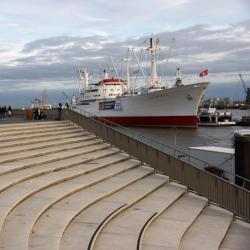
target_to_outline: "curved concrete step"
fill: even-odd
[[[23,134],[19,136],[10,136],[2,138],[0,138],[0,143],[5,142],[7,142],[13,140],[21,140],[29,138],[29,139],[34,138],[42,137],[46,136],[46,137],[58,135],[70,134],[77,133],[78,133],[83,130],[81,130],[77,128],[72,128],[67,130],[57,131],[56,129],[53,131],[46,133],[41,132],[40,134]]]
[[[186,192],[186,188],[177,184],[173,183],[168,183],[147,196],[143,199],[128,209],[117,216],[105,226],[102,230],[98,235],[96,240],[93,245],[93,249],[136,249],[137,244],[140,233],[145,223],[150,218],[156,213],[160,212],[163,209],[170,205]]]
[[[82,211],[69,222],[61,238],[59,249],[64,250],[72,249],[77,250],[87,249],[90,242],[95,232],[104,220],[116,210],[126,203],[128,207],[142,199],[163,184],[165,184],[168,180],[167,176],[157,175],[152,175],[151,175],[141,179],[104,199],[99,201],[91,206]]]
[[[55,131],[67,131],[71,129],[78,129],[78,128],[68,125],[67,126],[59,127],[56,126],[52,127],[47,127],[41,126],[38,128],[34,129],[28,128],[28,127],[24,129],[24,128],[14,131],[6,131],[4,132],[0,131],[1,135],[1,139],[3,139],[6,137],[18,137],[21,135],[25,134],[29,135],[30,134],[39,136],[42,133],[50,133]]]
[[[95,159],[94,161],[81,164],[77,166],[73,169],[67,169],[60,171],[52,172],[52,173],[33,178],[23,182],[10,187],[3,192],[0,193],[0,232],[3,223],[8,214],[20,203],[27,198],[32,195],[40,191],[53,186],[72,179],[76,179],[77,177],[81,178],[82,176],[97,170],[99,170],[105,167],[127,159],[128,156],[124,154],[117,154],[111,159],[109,157],[102,159]]]
[[[64,152],[55,153],[48,155],[40,156],[29,159],[20,160],[16,162],[11,162],[3,164],[1,164],[0,171],[0,175],[1,175],[13,172],[18,170],[21,169],[32,167],[47,163],[51,163],[60,160],[71,158],[78,155],[86,153],[94,152],[94,151],[108,148],[111,146],[108,144],[103,143],[99,143],[97,144],[92,145],[85,147],[83,147],[79,149],[68,150]]]
[[[89,173],[89,174],[80,176],[55,185],[41,191],[31,196],[16,206],[8,216],[2,228],[1,237],[0,236],[1,241],[0,246],[5,249],[23,249],[27,249],[28,245],[28,239],[33,225],[37,220],[37,223],[44,219],[44,213],[46,218],[48,214],[44,212],[48,209],[51,210],[50,207],[59,202],[65,200],[67,196],[74,197],[73,202],[76,206],[82,199],[91,201],[95,197],[99,197],[101,193],[105,192],[105,189],[108,189],[112,183],[109,179],[128,170],[138,166],[139,162],[138,161],[127,160],[127,161],[111,165],[103,169]],[[57,218],[56,220],[58,223],[58,216],[63,216],[59,221],[63,220],[67,213],[67,206],[70,204],[66,202],[61,212],[56,213]],[[13,238],[13,227],[20,237],[14,236]],[[79,193],[84,194],[84,196],[76,198]],[[49,220],[56,219],[52,215]],[[51,242],[49,242],[50,245],[48,249],[51,249]],[[97,184],[102,182],[101,187]],[[100,188],[99,189],[95,187],[96,185]],[[34,230],[38,230],[36,226]],[[114,184],[118,185],[115,181]],[[130,161],[130,164],[126,163]],[[42,248],[46,250],[46,247]]]
[[[70,158],[56,161],[52,163],[43,164],[39,165],[39,168],[35,167],[26,168],[22,169],[18,169],[17,171],[6,174],[0,176],[0,192],[4,190],[13,185],[32,178],[35,177],[53,172],[68,169],[66,174],[73,173],[76,169],[85,170],[85,166],[81,165],[84,163],[88,163],[95,164],[99,162],[98,159],[100,159],[102,164],[106,164],[106,162],[110,160],[115,162],[117,158],[127,158],[128,156],[124,154],[118,154],[119,151],[116,149],[100,149],[93,152],[84,154]]]
[[[232,222],[227,232],[227,234],[221,244],[219,248],[221,250],[249,250],[250,248],[250,224],[240,220],[236,219],[236,220]]]
[[[28,121],[27,122],[19,123],[14,123],[0,124],[0,128],[15,128],[30,127],[37,127],[45,125],[50,125],[55,126],[59,125],[59,126],[63,124],[70,124],[69,121],[31,121],[33,122]]]
[[[188,228],[192,224],[202,211],[207,204],[207,199],[201,197],[191,193],[187,193],[179,199],[151,223],[146,231],[142,240],[142,244],[140,249],[144,250],[161,249],[178,249],[179,242],[184,233]]]
[[[1,156],[0,160],[0,164],[16,161],[21,161],[19,160],[34,158],[40,156],[46,155],[48,156],[54,153],[63,152],[67,151],[68,150],[78,149],[84,147],[100,143],[104,142],[100,139],[95,138],[97,137],[91,138],[92,137],[87,138],[83,138],[83,140],[79,142],[73,142],[66,144],[59,144],[56,146],[51,146],[40,149],[36,149],[28,151],[13,153],[7,154],[3,156]]]
[[[221,208],[214,205],[208,205],[202,212],[191,226],[185,233],[180,242],[178,249],[183,250],[191,250],[189,249],[196,250],[201,249],[201,245],[203,250],[213,250],[218,249],[232,221],[233,217],[231,213],[226,210]]]
[[[94,139],[96,139],[96,136],[92,134],[93,135],[88,135],[78,137],[63,139],[54,141],[44,142],[39,142],[35,144],[31,145],[26,145],[10,147],[2,149],[1,148],[0,155],[1,158],[1,155],[5,155],[4,156],[8,154],[20,153],[25,151],[27,152],[37,150],[48,149],[56,147],[56,146],[65,145],[72,143],[78,143],[89,140]]]
[[[11,126],[11,124],[8,124],[10,125],[6,127],[2,127],[0,124],[0,133],[9,132],[13,132],[23,130],[29,129],[31,131],[36,130],[41,128],[39,127],[48,128],[60,128],[64,127],[73,126],[68,123],[50,124],[44,124],[37,126],[33,126],[32,123],[24,123],[26,124],[18,127],[16,126]]]
[[[33,228],[30,236],[29,245],[29,249],[41,249],[44,247],[52,249],[59,249],[60,239],[65,229],[72,219],[80,212],[88,208],[88,207],[109,196],[134,182],[140,178],[142,178],[152,173],[152,168],[151,170],[147,169],[136,168],[115,176],[110,179],[97,184],[87,189],[80,192],[76,193],[57,203],[43,214],[36,223]],[[63,218],[60,222],[56,219],[59,214],[64,214],[65,208],[67,211]],[[50,220],[47,219],[49,215]],[[43,245],[42,248],[38,247]],[[49,238],[49,244],[47,243]]]
[[[12,147],[30,145],[35,145],[44,142],[54,142],[58,140],[66,139],[75,138],[83,136],[91,135],[92,134],[88,132],[80,129],[78,133],[71,133],[73,134],[68,133],[64,134],[60,134],[56,136],[50,136],[49,138],[45,137],[39,137],[39,141],[38,142],[37,138],[27,139],[15,140],[13,141],[1,142],[0,147],[0,149],[10,148]]]
[[[97,138],[96,137],[96,136],[92,134],[86,133],[87,134],[76,137],[64,138],[51,141],[41,141],[40,143],[40,140],[33,144],[19,145],[12,146],[6,147],[1,149],[0,153],[0,157],[2,155],[17,153],[25,151],[29,151],[33,150],[46,148],[50,147],[54,147],[60,145],[65,145],[71,143],[80,142],[84,140]]]

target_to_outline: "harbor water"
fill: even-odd
[[[250,127],[230,126],[213,127],[205,126],[201,126],[197,129],[187,128],[158,128],[136,127],[129,127],[128,129],[139,133],[148,138],[155,140],[168,146],[174,147],[179,150],[185,153],[189,154],[189,147],[200,146],[208,146],[229,147],[233,147],[233,138],[235,130],[244,129],[250,129]],[[233,114],[233,119],[239,120],[242,116],[247,115],[247,112],[243,110],[230,110]]]

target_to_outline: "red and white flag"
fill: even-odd
[[[203,71],[199,74],[199,77],[203,77],[208,75],[208,69],[207,69]]]

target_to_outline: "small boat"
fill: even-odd
[[[210,108],[206,109],[203,108],[198,111],[198,124],[202,126],[228,126],[235,125],[237,124],[233,121],[232,120],[232,112],[228,111],[219,112],[214,108],[208,107]]]

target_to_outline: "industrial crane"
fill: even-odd
[[[239,78],[240,76],[241,83],[243,87],[244,91],[246,95],[245,100],[246,105],[249,107],[250,107],[250,88],[248,87],[247,87],[246,83],[243,78],[240,72],[239,74]]]
[[[69,98],[67,94],[63,91],[62,92],[62,93],[64,96],[67,102],[69,99]]]

